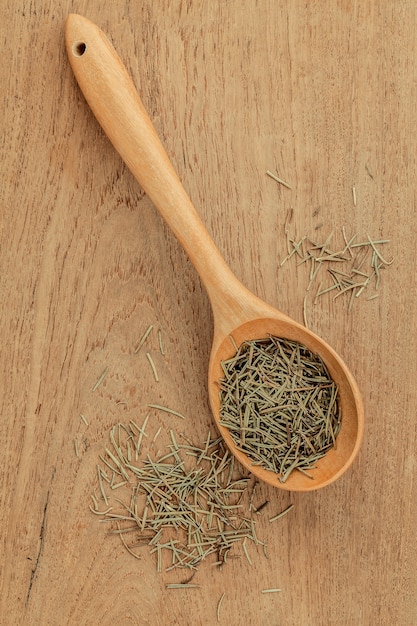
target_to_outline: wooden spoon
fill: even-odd
[[[74,74],[91,109],[115,148],[168,224],[191,259],[208,293],[214,316],[214,334],[208,374],[208,385],[211,407],[218,427],[226,443],[237,459],[256,476],[274,486],[291,491],[309,491],[328,485],[342,475],[351,464],[359,450],[363,434],[363,405],[357,385],[350,371],[336,352],[314,333],[264,302],[245,288],[232,273],[210,237],[182,185],[160,141],[126,69],[104,33],[94,24],[85,18],[71,13],[67,18],[65,34],[67,51]],[[269,334],[298,341],[321,356],[339,389],[339,401],[342,417],[342,425],[337,440],[337,449],[332,449],[318,462],[312,479],[297,471],[293,472],[285,483],[280,482],[276,474],[258,466],[252,466],[249,458],[235,447],[228,430],[219,424],[220,401],[217,383],[222,376],[221,361],[232,356],[234,352],[230,334],[239,346],[244,340],[264,338]]]

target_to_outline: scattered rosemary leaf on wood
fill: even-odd
[[[246,536],[243,541],[243,542],[242,546],[246,557],[250,565],[252,565],[252,561],[248,552],[246,542]]]
[[[355,207],[357,206],[357,202],[356,187],[354,186],[353,185],[352,190],[353,203]]]
[[[109,513],[112,509],[112,507],[108,507],[106,510],[102,511],[96,509],[89,505],[89,507],[92,513],[93,513],[96,515],[105,515]]]
[[[159,382],[159,379],[155,364],[149,352],[148,353],[147,351],[146,356],[150,364],[154,377],[156,382]]]
[[[92,389],[93,392],[97,390],[98,388],[102,383],[104,379],[107,374],[109,368],[107,366],[103,371],[94,385]]]
[[[125,480],[118,483],[112,483],[111,488],[113,490],[117,489],[127,484],[129,482]]]
[[[369,164],[365,164],[365,167],[366,171],[372,180],[374,180],[374,177],[368,165]]]
[[[367,235],[369,243],[373,249],[375,253],[383,265],[391,265],[395,259],[391,259],[391,261],[388,261],[383,258],[381,254],[377,248],[377,244],[382,242],[375,241],[373,241],[369,235]],[[383,242],[384,243],[387,241],[385,240]]]
[[[106,494],[104,488],[102,480],[103,472],[102,468],[97,463],[97,467],[98,479],[99,485],[102,496],[103,499],[107,507],[108,503],[108,499]]]
[[[280,184],[284,186],[289,189],[291,189],[291,186],[286,182],[270,171],[268,169],[266,172],[267,175]]]
[[[184,415],[168,407],[162,405],[156,404],[148,404],[148,408],[152,408],[166,412],[176,416],[182,419],[185,419]]]
[[[307,294],[305,294],[303,301],[303,319],[305,327],[307,328],[309,327],[307,317]]]
[[[348,297],[348,311],[350,312],[354,303],[365,291],[369,294],[370,290],[378,291],[381,281],[384,269],[393,263],[393,259],[388,259],[381,253],[381,247],[388,243],[389,239],[379,238],[372,239],[368,234],[367,240],[358,240],[357,232],[348,238],[345,227],[342,228],[343,244],[340,248],[329,247],[333,232],[322,244],[305,235],[299,240],[290,237],[286,224],[284,230],[287,243],[287,253],[279,265],[281,267],[292,258],[297,257],[297,266],[304,265],[309,273],[309,280],[303,300],[303,319],[306,326],[309,320],[308,310],[310,302],[308,296],[320,270],[324,268],[320,273],[320,287],[316,289],[311,304],[316,305],[320,297],[330,292],[335,292],[333,301],[344,295]],[[331,280],[330,285],[326,285],[325,272]]]
[[[225,595],[225,593],[223,593],[220,598],[217,605],[217,622],[220,622],[220,611]]]
[[[163,343],[162,338],[162,334],[161,330],[158,330],[158,342],[161,355],[163,356],[165,355]]]
[[[134,354],[137,354],[147,339],[153,328],[153,326],[154,325],[150,324],[142,336],[138,344],[138,345],[134,351]]]
[[[121,531],[120,533],[120,527],[119,522],[116,522],[119,533],[120,538],[126,550],[134,557],[139,560],[141,560],[142,557],[134,552],[128,545],[125,540]]]
[[[261,590],[261,593],[267,594],[268,593],[274,593],[279,592],[282,590],[278,588],[272,588],[270,589],[265,589]]]
[[[152,444],[154,444],[160,433],[162,429],[162,426],[160,426],[158,430],[156,432],[152,440]]]
[[[144,425],[141,429],[131,421],[128,426],[117,425],[110,430],[110,440],[115,449],[115,455],[106,447],[106,453],[110,461],[106,463],[113,472],[113,476],[121,473],[123,481],[114,486],[122,486],[124,482],[131,495],[129,504],[112,496],[107,496],[112,507],[102,515],[102,522],[127,524],[126,532],[132,533],[132,523],[137,525],[139,542],[147,543],[156,557],[157,572],[163,569],[163,554],[170,553],[172,563],[166,567],[166,572],[179,567],[195,571],[202,560],[215,553],[218,568],[226,563],[229,552],[237,544],[244,545],[243,550],[249,560],[246,542],[262,543],[256,536],[254,520],[245,516],[242,499],[246,495],[249,478],[234,464],[232,456],[226,448],[221,437],[212,438],[209,432],[203,446],[195,446],[185,437],[186,443],[179,443],[173,431],[169,431],[170,444],[168,453],[153,459],[148,455],[137,465],[127,461],[129,443],[135,440],[138,432],[144,435]],[[185,460],[190,451],[199,461],[186,464]],[[93,499],[94,511],[100,516],[97,500]],[[100,477],[110,480],[105,469]],[[136,544],[125,542],[133,552]],[[123,509],[114,508],[113,500]],[[123,533],[123,526],[117,529],[118,534]],[[123,479],[126,473],[130,475],[127,482]]]
[[[291,504],[285,510],[273,517],[269,519],[270,524],[271,523],[281,518],[289,512],[294,506],[295,505]]]

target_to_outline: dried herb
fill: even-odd
[[[291,186],[286,182],[276,175],[270,171],[269,170],[265,172],[267,175],[280,184],[288,188],[289,189],[291,189]]]
[[[283,511],[273,517],[269,519],[270,524],[271,523],[281,518],[285,515],[292,509],[294,505],[292,504],[291,504]]]
[[[341,421],[337,398],[337,387],[331,378],[321,357],[298,342],[271,336],[264,339],[245,341],[231,359],[222,362],[224,377],[220,383],[220,423],[228,429],[237,448],[246,453],[254,465],[259,465],[276,473],[283,483],[287,480],[292,471],[297,470],[304,472],[314,469],[317,460],[323,457],[335,444]]]
[[[148,352],[147,351],[146,356],[147,358],[151,367],[154,377],[156,382],[159,382],[159,377],[156,368],[155,364],[150,353]]]
[[[161,330],[158,330],[158,342],[161,355],[163,356],[165,355],[163,343],[162,338],[162,334]]]
[[[181,419],[185,419],[184,415],[168,407],[157,404],[148,404],[149,407],[152,408],[171,414],[181,418]]]
[[[117,424],[109,433],[110,445],[101,459],[105,466],[97,465],[98,481],[101,497],[92,496],[94,505],[91,509],[93,513],[102,517],[102,521],[115,524],[111,532],[119,535],[126,549],[137,557],[142,547],[147,545],[156,557],[157,570],[162,571],[165,554],[169,555],[170,561],[165,569],[186,568],[195,571],[200,563],[210,555],[215,555],[217,565],[222,567],[234,545],[240,544],[247,559],[251,564],[247,546],[248,540],[257,545],[265,545],[256,536],[256,521],[245,514],[247,507],[248,484],[251,479],[242,469],[235,467],[234,458],[225,447],[221,438],[212,438],[210,431],[202,447],[196,446],[182,435],[183,442],[179,442],[176,434],[170,429],[168,451],[154,459],[148,453],[139,464],[133,461],[131,451],[140,451],[143,437],[148,437],[147,426],[149,414],[141,427],[132,421],[127,425]],[[122,500],[105,491],[105,482],[111,491],[123,485],[130,495],[127,499]],[[152,444],[161,431],[160,426],[151,440]],[[106,507],[101,511],[99,501],[103,501]],[[129,543],[125,538],[129,534]]]
[[[151,324],[150,324],[142,336],[137,346],[134,351],[135,354],[139,352],[139,351],[146,341],[149,335],[153,329],[153,325]]]
[[[389,243],[389,239],[373,239],[368,235],[367,240],[356,242],[357,234],[348,237],[342,227],[343,243],[341,247],[331,248],[330,243],[334,233],[331,233],[324,242],[320,243],[314,239],[304,236],[299,240],[290,237],[286,223],[285,230],[288,251],[278,266],[283,267],[291,258],[297,259],[298,266],[302,265],[308,269],[309,279],[303,301],[303,317],[305,326],[308,326],[308,317],[309,293],[318,275],[320,275],[321,280],[313,298],[313,305],[317,304],[319,297],[332,292],[333,301],[344,295],[349,296],[348,303],[349,312],[355,301],[366,291],[371,293],[366,300],[376,299],[378,294],[384,269],[393,263],[393,259],[388,260],[381,254],[381,247]]]
[[[221,606],[225,596],[225,593],[223,593],[220,598],[217,605],[217,621],[220,622],[220,612]]]
[[[96,391],[98,388],[102,383],[108,371],[108,367],[106,367],[103,371],[94,385],[92,389],[92,391]]]

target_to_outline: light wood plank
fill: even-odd
[[[6,624],[216,624],[217,603],[224,592],[220,623],[298,626],[415,624],[417,591],[416,514],[416,307],[415,271],[416,71],[415,3],[263,1],[254,3],[194,1],[86,3],[3,1],[2,5],[0,238],[1,349],[0,622]],[[342,225],[349,233],[391,239],[386,249],[395,262],[384,270],[378,299],[359,298],[349,313],[346,300],[323,297],[308,309],[310,326],[341,353],[359,380],[365,403],[366,433],[361,453],[351,470],[337,483],[316,493],[291,495],[262,486],[258,501],[269,499],[271,516],[294,502],[294,510],[273,525],[260,515],[258,534],[267,542],[268,558],[251,548],[252,566],[242,556],[219,571],[204,562],[195,578],[200,589],[166,590],[165,584],[183,578],[156,572],[155,560],[145,551],[142,560],[134,559],[87,508],[96,482],[96,464],[113,423],[143,418],[149,401],[169,405],[188,417],[179,427],[176,416],[153,414],[153,428],[179,428],[202,444],[212,421],[207,401],[206,376],[212,333],[209,301],[189,260],[100,130],[77,88],[64,50],[63,25],[69,11],[83,13],[108,33],[136,82],[144,102],[194,204],[233,272],[256,294],[302,323],[307,274],[293,262],[278,268],[286,250],[284,222],[290,207],[294,210],[289,235],[340,238]],[[156,327],[148,343],[161,380],[156,383],[144,351],[133,353],[138,341],[151,322]],[[291,191],[265,176],[268,168],[290,183]],[[156,330],[163,332],[165,356],[160,355]],[[96,392],[91,390],[106,366],[109,370]],[[260,590],[277,587],[283,591],[264,595]]]

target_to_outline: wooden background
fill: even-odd
[[[412,0],[309,2],[298,0],[168,0],[58,1],[1,0],[1,173],[0,192],[1,398],[0,621],[6,625],[214,625],[219,597],[225,592],[219,623],[278,626],[409,626],[417,624],[416,335],[416,163],[417,7]],[[268,515],[259,520],[258,534],[268,543],[268,557],[252,551],[252,567],[244,557],[232,560],[220,571],[204,562],[195,578],[200,589],[166,590],[175,577],[156,572],[155,559],[145,551],[141,561],[133,558],[88,509],[96,478],[96,465],[112,424],[142,417],[149,402],[165,403],[187,415],[181,429],[202,444],[211,421],[206,392],[206,373],[212,332],[209,302],[190,262],[104,136],[80,94],[65,54],[63,28],[67,13],[78,12],[93,20],[108,34],[129,69],[165,145],[204,222],[236,275],[260,297],[302,322],[307,275],[293,263],[278,269],[286,250],[283,221],[292,207],[291,235],[339,236],[343,225],[349,233],[391,239],[384,251],[395,262],[385,270],[377,300],[358,299],[350,312],[344,299],[322,298],[308,309],[309,325],[340,352],[361,384],[366,412],[366,434],[360,454],[350,471],[334,484],[318,492],[295,494],[261,487],[258,500],[270,500]],[[151,322],[155,329],[148,342],[161,378],[156,383],[144,353],[133,354],[139,338]],[[292,503],[296,506],[284,519],[270,525],[267,518]],[[155,424],[178,428],[177,418],[154,415]],[[291,184],[289,190],[265,176],[269,168]],[[155,330],[162,330],[166,357],[159,354]],[[92,388],[105,367],[108,373],[96,392]],[[260,594],[261,588],[280,587],[280,594]]]

